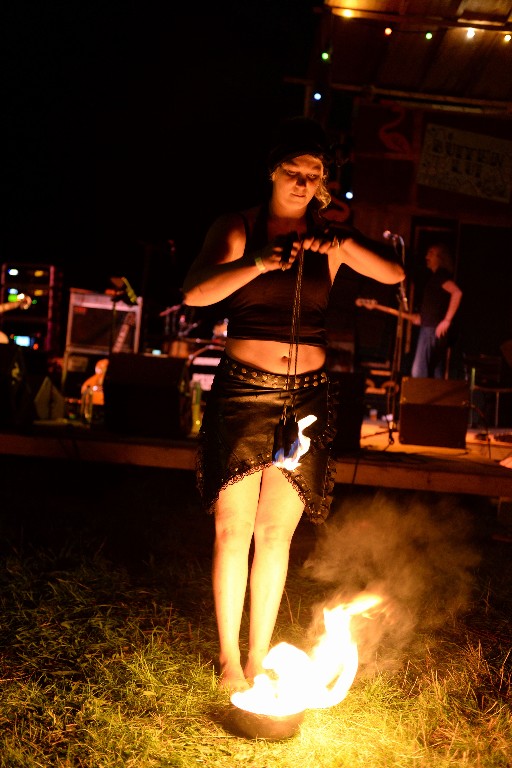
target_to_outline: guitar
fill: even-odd
[[[109,359],[105,358],[97,361],[95,368],[95,373],[84,382],[81,387],[81,395],[84,396],[88,389],[92,389],[92,406],[99,405],[104,406],[104,395],[103,386],[105,377],[109,364]],[[121,352],[127,338],[130,328],[135,326],[135,312],[128,312],[123,320],[112,347],[111,353],[116,353]]]
[[[370,310],[376,310],[399,317],[400,316],[406,320],[415,324],[419,324],[419,314],[417,313],[401,312],[397,309],[383,305],[378,304],[375,299],[371,299],[357,298],[355,301],[356,306],[363,307]]]
[[[120,328],[117,334],[117,336],[112,346],[112,352],[115,353],[121,352],[128,336],[129,331],[131,327],[135,327],[135,312],[127,312],[123,320]]]
[[[0,305],[0,314],[14,309],[20,309],[25,310],[29,308],[32,302],[32,298],[21,293],[17,295],[16,301],[7,302]]]
[[[84,396],[89,388],[92,392],[92,406],[97,405],[104,406],[104,401],[103,384],[109,361],[106,357],[97,361],[95,365],[95,373],[85,381],[83,383],[81,387],[81,395]]]

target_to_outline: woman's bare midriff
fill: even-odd
[[[274,373],[284,374],[288,372],[289,364],[290,344],[281,342],[250,339],[227,339],[225,349],[229,357],[253,367]],[[323,367],[326,355],[324,347],[300,344],[298,348],[298,355],[296,373],[303,373],[317,370]],[[290,371],[295,371],[295,358],[292,354]]]

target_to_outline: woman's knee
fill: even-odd
[[[256,523],[254,530],[254,542],[256,548],[262,548],[278,550],[281,549],[285,550],[289,549],[298,521],[294,518],[290,518],[285,521],[279,522],[276,521],[272,522]]]
[[[248,546],[252,538],[253,532],[253,526],[250,521],[243,519],[238,519],[231,517],[227,519],[216,520],[215,531],[215,538],[218,545],[235,548],[243,546]]]

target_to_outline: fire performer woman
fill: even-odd
[[[313,523],[322,523],[328,515],[333,483],[329,447],[334,435],[332,401],[324,365],[326,354],[326,312],[330,289],[338,268],[344,263],[361,274],[391,285],[404,279],[402,266],[382,257],[349,233],[334,233],[322,215],[331,200],[327,189],[328,145],[321,125],[306,118],[292,118],[281,125],[269,156],[271,188],[269,199],[260,207],[221,216],[207,232],[202,249],[190,269],[183,286],[185,304],[204,307],[228,298],[228,330],[225,351],[208,398],[200,432],[197,479],[204,506],[215,518],[212,582],[219,639],[220,685],[231,691],[245,690],[262,668],[262,661],[268,653],[287,574],[291,539],[304,511]],[[274,462],[276,426],[285,422],[291,430],[283,437],[287,450],[305,416],[317,417],[306,432],[311,444],[298,463]],[[242,667],[239,638],[248,579],[250,586],[250,619],[248,657]],[[254,547],[249,576],[251,542]]]

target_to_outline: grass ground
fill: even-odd
[[[338,488],[329,526],[319,529],[302,522],[293,543],[290,572],[274,638],[308,649],[318,634],[318,610],[365,588],[378,589],[385,597],[386,610],[370,627],[361,625],[361,668],[345,701],[327,710],[309,710],[293,738],[275,741],[241,738],[226,728],[227,697],[217,689],[214,668],[216,637],[210,582],[211,520],[200,511],[191,473],[133,467],[113,467],[3,458],[4,493],[0,511],[2,568],[0,576],[0,768],[190,768],[197,765],[212,768],[410,768],[510,768],[512,764],[512,544],[494,537],[498,525],[491,501],[412,493],[389,494],[373,489]]]

